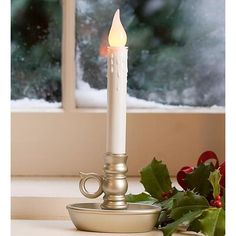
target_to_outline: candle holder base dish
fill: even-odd
[[[74,204],[67,205],[70,217],[73,223],[78,230],[95,232],[114,233],[138,233],[151,231],[155,225],[161,211],[160,207],[151,205],[141,204],[137,204],[131,203],[127,204],[127,209],[123,210],[108,210],[102,209],[100,203],[78,203]]]

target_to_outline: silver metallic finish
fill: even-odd
[[[84,173],[80,173],[81,177],[80,184],[80,190],[82,194],[86,197],[91,198],[95,198],[99,196],[104,192],[104,201],[101,206],[104,209],[127,209],[127,204],[125,200],[125,194],[128,188],[128,185],[126,177],[127,167],[126,163],[127,159],[127,154],[115,154],[107,153],[105,157],[104,174],[104,178],[94,173],[90,173],[86,174]],[[86,188],[86,181],[89,179],[95,179],[99,184],[98,190],[94,193],[88,192]]]
[[[77,229],[87,231],[101,232],[126,233],[148,232],[152,230],[156,223],[161,211],[160,207],[151,205],[139,204],[127,204],[125,200],[125,196],[128,186],[126,177],[127,167],[126,163],[127,159],[127,154],[115,154],[107,153],[105,157],[104,172],[104,178],[94,173],[80,173],[81,177],[80,184],[80,190],[85,197],[91,198],[95,198],[104,193],[103,202],[102,204],[96,203],[85,203],[71,204],[67,206],[71,219]],[[86,182],[90,179],[94,179],[99,183],[98,190],[92,193],[86,189]]]
[[[125,200],[125,193],[127,192],[128,186],[127,180],[126,177],[126,172],[128,171],[126,163],[127,159],[127,155],[116,155],[107,153],[106,158],[105,156],[104,175],[104,179],[102,187],[105,195],[104,196],[104,201],[101,206],[104,209],[125,209],[127,208],[127,204]]]
[[[79,184],[81,193],[86,197],[89,198],[96,198],[102,194],[103,192],[102,188],[103,178],[97,174],[95,173],[86,173],[80,172],[80,175],[81,179]],[[97,191],[93,193],[89,192],[86,188],[86,181],[90,179],[94,179],[98,182],[99,186]]]
[[[157,206],[141,204],[128,204],[127,209],[125,210],[107,210],[101,209],[100,204],[94,203],[81,203],[77,204],[71,204],[67,206],[71,219],[74,224],[78,230],[92,231],[97,232],[105,232],[124,233],[147,232],[152,230],[156,223],[160,213],[161,209]]]

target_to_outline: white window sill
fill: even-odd
[[[54,197],[75,198],[84,198],[84,196],[80,193],[79,188],[79,177],[12,177],[11,184],[11,189],[12,197]],[[140,182],[139,183],[140,178],[136,177],[129,177],[128,180],[129,185],[128,193],[139,193],[145,190]],[[88,187],[91,191],[96,190],[97,185],[96,181],[92,180],[88,182]]]

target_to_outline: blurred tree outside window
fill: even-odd
[[[224,0],[145,0],[141,1],[135,0],[76,0],[76,66],[77,78],[76,93],[77,105],[83,107],[94,107],[105,106],[106,100],[106,57],[107,37],[115,10],[120,7],[122,22],[128,34],[129,57],[128,88],[129,97],[128,104],[132,106],[149,107],[154,107],[158,104],[169,105],[201,106],[206,107],[215,106],[224,106],[225,100],[225,80],[224,75],[225,71],[224,24]],[[62,20],[62,6],[60,0],[12,0],[12,16],[11,53],[12,59],[11,94],[12,100],[19,100],[25,98],[32,100],[38,100],[43,99],[51,104],[61,102],[61,54]]]
[[[129,58],[128,63],[128,91],[130,104],[140,103],[140,106],[152,107],[156,104],[169,105],[199,106],[203,107],[224,106],[225,102],[225,50],[224,43],[225,39],[224,24],[225,5],[224,0],[140,0],[76,0],[76,43],[77,86],[76,90],[77,106],[104,106],[106,91],[106,57],[107,37],[111,24],[113,15],[118,7],[121,12],[121,19],[128,35]]]
[[[33,100],[46,101],[50,103],[61,102],[61,45],[62,23],[62,8],[60,0],[11,0],[11,67],[11,99],[29,101],[29,99]]]

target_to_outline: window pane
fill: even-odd
[[[61,77],[60,73],[61,67],[61,45],[62,13],[61,4],[60,0],[12,0],[11,13],[11,58],[12,62],[11,77],[11,98],[18,101],[12,101],[13,107],[29,107],[34,106],[39,107],[51,107],[60,106],[61,96]]]
[[[120,7],[122,21],[128,35],[129,56],[128,89],[129,96],[128,103],[132,106],[147,107],[158,106],[158,104],[171,105],[200,106],[224,106],[225,95],[224,78],[225,69],[224,54],[224,0],[173,0],[169,1],[161,0],[103,0],[99,1],[87,0],[77,0],[76,29],[77,46],[76,50],[77,80],[76,97],[78,106],[104,106],[106,99],[106,55],[107,37],[115,10]]]

